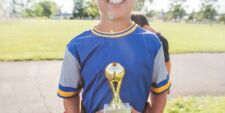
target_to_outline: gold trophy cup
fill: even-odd
[[[109,82],[111,89],[113,93],[113,98],[110,104],[108,104],[104,105],[103,113],[131,113],[131,108],[129,104],[127,103],[123,103],[121,99],[120,98],[120,91],[123,78],[125,74],[125,70],[123,66],[121,64],[114,62],[112,63],[111,63],[106,67],[105,71],[105,75]]]

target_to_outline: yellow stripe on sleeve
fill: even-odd
[[[161,93],[166,90],[171,86],[171,82],[168,82],[167,84],[159,88],[156,88],[152,87],[151,90],[155,93]]]
[[[58,88],[58,93],[57,91],[58,95],[59,95],[63,97],[71,97],[79,93],[80,92],[65,92],[59,89]]]

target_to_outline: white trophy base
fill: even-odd
[[[130,107],[129,103],[124,103],[124,105],[122,107],[118,108],[113,108],[113,106],[109,106],[108,104],[105,104],[103,109],[103,113],[131,113],[131,105]]]

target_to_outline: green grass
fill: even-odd
[[[96,22],[92,21],[78,21],[60,20],[56,21],[52,20],[8,20],[4,21],[0,21],[0,60],[39,60],[62,59],[65,46],[74,36],[80,33],[84,30],[88,28]]]
[[[180,97],[172,100],[168,102],[167,106],[166,107],[166,112],[164,113],[225,113],[225,96],[220,96],[222,97]]]
[[[161,32],[162,32],[165,37],[169,40],[170,46],[170,51],[173,53],[181,53],[200,52],[224,52],[225,50],[225,25],[223,24],[215,24],[211,26],[208,24],[196,24],[176,23],[163,23],[155,22],[157,23],[152,23],[153,28],[155,28]]]
[[[98,22],[94,21],[71,20],[0,20],[0,61],[30,60],[51,60],[62,59],[65,46],[72,38],[80,33],[85,30],[90,28]],[[225,25],[217,24],[212,26],[203,24],[196,24],[174,23],[165,23],[157,21],[152,23],[152,26],[159,31],[169,40],[170,46],[170,51],[173,53],[178,53],[201,52],[225,52]]]

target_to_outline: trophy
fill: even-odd
[[[114,62],[108,65],[105,70],[105,75],[108,81],[111,88],[113,94],[113,98],[110,104],[108,104],[104,105],[103,112],[104,113],[131,113],[131,106],[127,103],[123,103],[121,99],[120,98],[120,91],[123,78],[125,74],[125,70],[123,66],[121,64]]]

